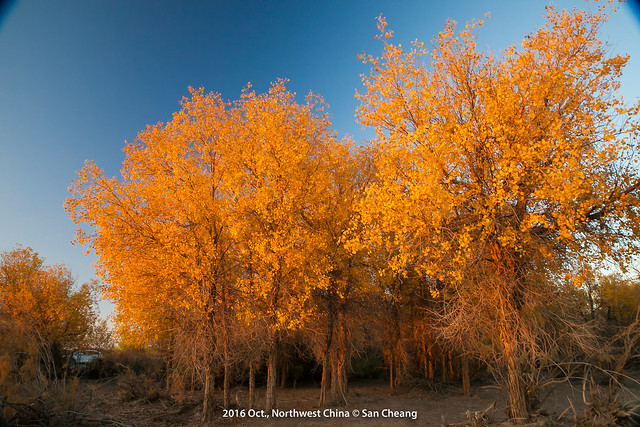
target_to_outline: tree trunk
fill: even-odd
[[[462,392],[464,396],[471,396],[470,387],[469,361],[468,355],[464,354],[461,358],[461,370],[462,388]]]
[[[344,317],[340,312],[338,322],[338,334],[334,351],[331,386],[331,393],[332,403],[347,404],[346,396],[347,386],[346,364],[347,340],[344,324]]]
[[[509,412],[510,421],[514,424],[523,424],[527,422],[529,417],[525,394],[524,384],[522,380],[522,370],[516,354],[511,351],[506,351],[508,383],[507,384],[508,388]]]
[[[249,409],[253,409],[255,404],[255,363],[251,362],[250,364],[249,371]]]
[[[214,380],[213,376],[209,367],[207,367],[204,374],[204,390],[203,403],[202,422],[209,422],[213,420],[214,416]]]
[[[431,380],[435,380],[435,370],[432,345],[431,347],[431,344],[428,349],[428,369],[427,378]]]
[[[394,375],[394,356],[393,350],[390,355],[389,369],[391,370],[389,371],[390,377],[390,389],[393,393],[395,389],[394,384],[395,386]]]
[[[322,370],[321,387],[319,403],[319,407],[323,408],[326,404],[327,389],[329,377],[329,363],[328,359],[329,355],[325,353],[325,357],[322,363]]]
[[[324,353],[322,362],[323,372],[322,370],[321,388],[319,404],[321,408],[326,405],[329,376],[329,372],[331,365],[330,359],[331,349],[333,342],[334,325],[333,300],[330,295],[329,303],[328,324],[327,336],[326,334]]]
[[[288,360],[284,358],[283,362],[281,366],[280,379],[280,388],[286,388],[286,386],[288,375],[288,367],[289,369]]]
[[[347,404],[346,397],[346,372],[343,354],[336,354],[336,357],[333,358],[333,362],[331,368],[331,404]]]
[[[276,403],[277,361],[278,352],[277,343],[274,343],[270,351],[267,364],[267,373],[266,396],[265,411],[269,414],[271,414],[271,411],[276,408]]]
[[[230,406],[230,388],[232,371],[230,362],[225,362],[224,370],[223,395],[223,407],[227,410]]]

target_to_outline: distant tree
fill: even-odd
[[[372,65],[371,75],[365,77],[358,112],[362,124],[375,127],[379,148],[378,175],[359,206],[365,232],[362,245],[388,245],[398,249],[389,266],[400,275],[413,266],[422,274],[445,283],[446,308],[441,329],[448,338],[469,336],[470,347],[478,356],[490,351],[492,365],[505,371],[504,384],[509,396],[509,417],[515,422],[526,422],[529,412],[524,381],[525,359],[544,358],[550,348],[541,327],[554,314],[546,309],[556,294],[550,275],[571,271],[567,266],[585,263],[593,266],[606,259],[625,264],[638,250],[640,178],[633,162],[638,160],[638,106],[627,107],[618,94],[620,74],[629,57],[607,55],[596,32],[607,19],[606,4],[591,12],[577,10],[557,12],[549,6],[546,25],[526,38],[520,47],[510,46],[498,55],[478,53],[474,33],[482,21],[470,23],[457,35],[454,21],[449,21],[428,50],[419,42],[408,50],[391,43],[385,20],[380,18],[379,27],[385,50],[381,57],[368,56],[363,59]]]
[[[97,319],[91,327],[83,340],[80,344],[82,348],[106,350],[112,350],[115,346],[115,341],[110,327],[106,319]]]
[[[55,378],[59,367],[61,350],[75,348],[81,345],[90,333],[96,322],[96,300],[91,287],[86,284],[76,288],[69,270],[63,265],[46,266],[43,259],[32,249],[20,247],[0,254],[0,322],[4,325],[4,329],[26,345],[25,349],[35,358],[38,365],[43,367],[48,378]]]
[[[627,326],[633,322],[640,307],[640,283],[625,278],[618,274],[603,276],[598,282],[597,293],[598,302],[600,312],[608,321],[621,326]]]

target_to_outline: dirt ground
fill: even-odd
[[[278,416],[261,417],[261,406],[264,402],[264,389],[258,389],[257,411],[249,411],[247,407],[248,394],[245,388],[235,388],[232,393],[233,410],[227,411],[216,407],[214,424],[233,426],[379,426],[433,426],[460,425],[476,412],[481,412],[495,403],[494,407],[487,413],[492,425],[508,425],[505,410],[506,394],[493,385],[472,385],[472,397],[461,396],[461,389],[453,384],[433,390],[428,384],[417,384],[394,393],[390,393],[387,383],[381,380],[361,380],[350,383],[346,406],[321,409],[317,407],[319,387],[305,387],[278,389],[277,396]],[[124,425],[139,426],[201,426],[199,395],[194,394],[181,403],[161,398],[152,402],[140,400],[125,402],[118,396],[118,387],[116,381],[98,381],[82,380],[81,390],[92,397],[86,409]],[[574,425],[574,414],[571,404],[579,414],[584,410],[581,382],[559,384],[542,405],[542,415],[534,425],[552,425],[569,426]],[[627,391],[620,394],[623,402],[640,402],[640,384],[626,381]],[[640,372],[635,372],[633,378],[640,378]]]

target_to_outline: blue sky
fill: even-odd
[[[413,1],[327,1],[160,1],[98,0],[58,1],[33,0],[17,2],[0,11],[0,251],[10,250],[18,244],[34,248],[50,263],[65,263],[80,284],[94,277],[91,265],[94,258],[84,255],[84,248],[71,246],[75,228],[62,207],[71,181],[86,159],[92,159],[110,175],[117,175],[124,157],[122,147],[147,125],[169,120],[190,85],[221,94],[226,99],[236,99],[249,81],[259,93],[280,77],[290,79],[289,88],[302,96],[310,91],[322,95],[331,106],[334,128],[341,134],[348,133],[358,141],[367,138],[353,117],[357,102],[353,96],[368,68],[355,58],[359,52],[380,53],[380,45],[372,39],[376,32],[376,16],[384,13],[397,41],[406,44],[415,38],[427,42],[442,29],[447,16],[461,23],[490,11],[492,16],[481,29],[479,47],[495,51],[517,42],[544,23],[546,1]],[[602,38],[608,42],[612,53],[627,53],[632,56],[623,79],[622,92],[629,101],[640,97],[640,26],[635,5],[626,4],[602,30]],[[556,7],[586,7],[583,1],[559,1]],[[104,302],[100,307],[105,315],[111,308]]]

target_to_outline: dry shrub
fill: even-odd
[[[471,412],[470,409],[466,411],[465,415],[467,419],[461,423],[447,424],[444,415],[442,415],[442,421],[441,425],[448,427],[486,427],[490,426],[494,424],[495,409],[497,401],[495,401],[482,411]]]
[[[21,426],[86,426],[123,425],[120,421],[106,417],[98,412],[88,410],[87,407],[93,397],[91,387],[80,387],[79,377],[73,377],[68,381],[64,379],[50,380],[43,376],[37,368],[37,360],[33,357],[28,357],[20,363],[19,358],[14,353],[13,357],[8,355],[0,356],[0,426],[10,425]]]
[[[131,401],[142,400],[150,402],[160,399],[164,394],[161,386],[158,382],[144,374],[136,374],[130,367],[126,372],[120,375],[118,379],[118,396],[124,401]]]
[[[5,407],[1,419],[9,425],[36,426],[75,426],[79,425],[90,426],[119,424],[117,420],[106,418],[98,414],[93,414],[84,410],[92,398],[92,394],[79,391],[79,381],[76,377],[67,383],[57,382],[45,388],[27,387],[20,387],[20,393],[6,399],[2,403]]]
[[[105,352],[102,358],[97,359],[88,364],[82,371],[82,378],[99,379],[114,378],[130,371],[139,375],[143,374],[157,381],[161,381],[165,375],[164,361],[159,355],[151,351],[135,349],[120,350]]]
[[[640,417],[638,402],[623,404],[618,393],[618,386],[614,385],[613,381],[604,387],[598,384],[591,375],[588,382],[585,378],[583,385],[583,400],[585,401],[586,407],[582,414],[575,413],[575,421],[576,425],[588,427],[596,427],[635,426],[639,425]],[[588,392],[589,398],[586,397]]]
[[[169,394],[177,403],[182,404],[188,400],[189,396],[187,393],[185,385],[183,375],[175,371],[168,374],[167,387],[167,391]]]

